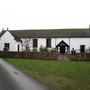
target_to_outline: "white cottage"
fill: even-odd
[[[22,51],[29,50],[33,51],[31,50],[36,49],[39,51],[40,47],[43,46],[41,47],[46,47],[50,50],[56,48],[58,52],[63,53],[71,53],[69,52],[73,49],[77,51],[75,52],[86,52],[90,51],[90,29],[86,28],[87,29],[51,29],[35,30],[7,30],[5,31],[3,30],[0,35],[0,51],[8,50],[9,51]]]

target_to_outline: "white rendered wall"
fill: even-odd
[[[6,31],[0,39],[0,51],[3,51],[4,49],[4,43],[10,43],[9,51],[17,51],[17,45],[19,44],[20,46],[20,52],[21,50],[21,44],[19,43],[17,43],[17,42],[14,38],[9,32],[10,31]]]
[[[29,45],[31,52],[33,48],[33,39],[37,39],[38,43],[37,42],[38,46],[37,44],[38,48],[37,46],[38,52],[41,46],[46,47],[46,39],[48,38],[30,38],[32,39],[26,38],[22,38],[21,41],[22,39],[23,46],[23,50],[26,50],[25,45],[25,40],[30,40],[30,43],[29,41],[30,44]],[[69,46],[69,38],[51,38],[51,48],[47,48],[50,50],[56,47],[57,43],[58,45],[63,39]]]
[[[19,46],[19,51],[22,51],[22,43],[20,42],[16,42],[16,51],[18,51],[18,44]]]
[[[22,49],[23,51],[26,50],[26,45],[28,44],[30,50],[34,49],[32,48],[33,46],[33,42],[32,38],[21,38],[22,44]]]
[[[38,41],[38,50],[39,50],[41,46],[46,47],[46,38],[39,38]]]
[[[31,51],[33,50],[33,39],[37,39],[37,49],[39,52],[39,49],[41,46],[46,47],[46,39],[44,38],[21,38],[22,42],[22,49],[25,50],[26,50],[26,42],[24,41],[28,40],[29,41],[29,45],[28,45]]]
[[[85,45],[85,49],[89,49],[90,47],[90,38],[51,38],[51,48],[48,49],[52,49],[56,47],[56,45],[58,45],[62,40],[68,44],[69,46],[70,44],[70,49],[71,51],[73,47],[75,50],[80,49],[80,45]],[[21,39],[23,44],[17,42],[15,39],[14,41],[14,37],[8,32],[7,32],[1,37],[0,44],[0,50],[3,50],[4,46],[4,43],[10,43],[10,51],[17,51],[17,47],[18,43],[20,46],[20,51],[27,49],[25,47],[25,41],[26,39],[24,38]],[[37,47],[38,45],[37,49],[39,50],[40,46],[46,47],[46,39],[48,38],[26,38],[28,39],[27,40],[31,41],[29,43],[30,50],[34,49],[33,48],[33,39],[37,39],[38,43]]]
[[[65,41],[69,46],[69,38],[52,38],[51,41],[51,48],[56,48],[56,47],[62,40]]]
[[[85,45],[85,49],[89,49],[90,47],[90,38],[51,38],[51,48],[48,49],[52,49],[56,47],[56,45],[58,45],[62,40],[67,43],[70,47],[70,51],[71,51],[73,47],[75,50],[80,49],[80,45]],[[38,44],[37,47],[38,45],[37,49],[39,50],[40,46],[46,47],[46,39],[48,38],[35,38],[38,40]],[[31,38],[30,43],[30,47],[32,51],[33,48],[33,38]],[[25,39],[24,38],[20,40],[24,41],[23,42],[24,44]],[[23,48],[24,49],[25,49],[24,45]]]
[[[73,47],[75,50],[80,49],[80,45],[85,45],[85,49],[89,49],[90,47],[90,38],[70,38],[70,49],[71,51]]]
[[[56,38],[56,40],[55,42],[55,38],[52,38],[52,48],[55,48],[55,44],[56,45],[60,43],[62,40],[67,43],[70,47],[70,49],[71,51],[73,47],[75,50],[79,49],[80,51],[80,45],[85,45],[85,49],[89,49],[90,47],[90,38]],[[54,43],[56,42],[56,44]]]
[[[62,40],[67,43],[70,47],[70,52],[72,49],[73,48],[78,51],[79,49],[80,51],[80,45],[85,45],[85,49],[89,49],[90,47],[90,38],[56,38],[56,41],[55,40],[55,38],[52,39],[53,43],[52,41],[52,47],[55,47],[55,42],[56,42],[56,45],[62,41]]]
[[[48,49],[52,49],[57,47],[55,46],[58,44],[63,40],[69,45],[69,38],[51,38],[51,48]],[[38,48],[39,50],[40,46],[46,47],[46,39],[48,38],[39,38],[38,41]]]

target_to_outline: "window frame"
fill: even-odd
[[[38,39],[33,39],[33,48],[37,48],[38,46]]]
[[[47,38],[46,41],[46,46],[47,48],[51,48],[51,38]]]
[[[10,47],[10,43],[4,43],[4,51],[9,51]]]
[[[85,45],[80,45],[80,49],[80,53],[85,53]],[[83,47],[83,51],[81,48],[81,47]]]

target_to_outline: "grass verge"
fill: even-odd
[[[72,62],[68,61],[70,62],[53,61],[47,60],[39,60],[23,59],[18,59],[8,58],[3,59],[17,67],[19,69],[26,73],[26,74],[39,80],[42,81],[42,82],[53,90],[90,90],[90,62],[76,62],[70,61]]]

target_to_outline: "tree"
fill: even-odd
[[[23,46],[23,48],[24,46],[26,51],[30,51],[30,49],[32,45],[32,40],[30,38],[26,38],[22,40],[23,42],[22,41],[23,45],[22,43]]]

